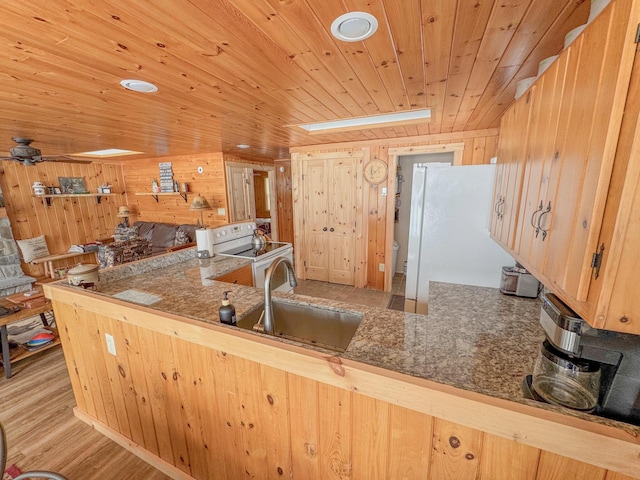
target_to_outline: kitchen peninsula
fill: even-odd
[[[502,296],[496,289],[433,283],[428,316],[391,311],[291,294],[274,293],[281,301],[311,304],[363,314],[363,319],[346,351],[339,354],[219,324],[216,314],[224,291],[228,291],[239,318],[254,309],[264,297],[261,289],[214,281],[218,277],[243,266],[245,261],[226,258],[197,260],[190,249],[101,271],[100,292],[92,292],[60,283],[47,284],[44,291],[52,299],[77,405],[75,415],[174,478],[289,478],[311,479],[464,478],[520,479],[547,478],[602,478],[620,480],[640,475],[640,428],[523,399],[519,386],[524,374],[530,372],[544,333],[538,325],[539,301]]]

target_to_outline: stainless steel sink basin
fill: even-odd
[[[272,299],[274,318],[274,335],[299,342],[317,346],[340,352],[345,351],[362,319],[362,314],[336,311],[314,306],[287,303]],[[237,326],[241,328],[251,330],[259,321],[264,309],[264,303],[238,321]]]

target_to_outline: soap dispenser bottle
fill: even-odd
[[[233,325],[237,324],[235,306],[231,305],[228,296],[229,291],[223,291],[223,297],[222,304],[219,309],[219,314],[220,322],[224,324]]]

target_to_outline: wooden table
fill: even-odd
[[[12,352],[9,346],[7,326],[11,324],[35,315],[40,315],[45,327],[49,327],[44,313],[52,310],[51,302],[48,300],[44,305],[32,308],[22,308],[18,311],[0,318],[0,341],[2,349],[2,361],[4,368],[5,376],[7,379],[11,377],[11,364],[61,343],[55,331],[56,337],[51,343],[32,351],[19,347]],[[9,301],[5,298],[0,298],[0,305],[9,308],[13,308],[18,305]]]
[[[93,251],[88,252],[68,252],[60,254],[56,254],[38,258],[32,260],[30,263],[36,265],[40,264],[44,264],[44,270],[45,276],[55,279],[56,277],[53,262],[59,260],[68,258],[72,258],[89,254],[93,253],[97,256],[97,252]]]

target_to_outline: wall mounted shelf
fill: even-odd
[[[159,196],[170,196],[179,195],[183,198],[186,203],[188,194],[187,192],[138,192],[134,195],[141,196],[151,196],[156,200],[154,201],[159,202]]]
[[[101,202],[101,198],[107,196],[117,196],[113,193],[109,194],[99,194],[88,193],[84,194],[56,194],[36,195],[32,195],[32,197],[39,198],[44,198],[47,206],[51,206],[51,198],[67,198],[90,197],[95,197],[99,205]]]

